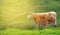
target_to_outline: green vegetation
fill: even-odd
[[[0,35],[59,35],[60,33],[60,0],[0,0]],[[55,11],[57,14],[57,28],[53,28],[52,25],[49,25],[47,29],[46,29],[42,27],[41,28],[40,30],[36,30],[36,26],[35,22],[31,19],[27,19],[27,14],[30,12],[49,12],[50,11]]]
[[[0,35],[60,35],[60,29],[56,28],[58,29],[49,29],[37,30],[26,30],[14,29],[10,29],[0,30]]]

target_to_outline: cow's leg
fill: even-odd
[[[38,22],[36,22],[36,27],[39,31],[40,25],[40,23]]]
[[[46,29],[48,26],[48,21],[45,21],[44,25]]]
[[[55,18],[55,27],[57,27],[57,20]]]
[[[56,21],[56,20],[55,18],[52,22],[53,26],[56,27],[57,26]]]
[[[38,23],[37,26],[36,26],[39,31],[40,26]]]

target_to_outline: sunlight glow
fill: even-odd
[[[28,9],[30,9],[29,6],[29,0],[1,0],[4,1],[0,3],[2,3],[1,7],[2,11],[0,12],[2,12],[0,16],[3,18],[1,18],[3,21],[4,23],[4,21],[8,23],[16,21],[23,21],[27,18],[26,17],[27,12],[31,11]]]

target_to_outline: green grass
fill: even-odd
[[[55,0],[45,0],[48,1],[48,5],[44,1],[41,1],[41,0],[28,0],[28,1],[27,0],[0,0],[0,8],[1,10],[0,10],[0,35],[60,35],[60,27],[59,26],[60,26],[60,7],[59,6],[60,6],[60,1],[55,1]],[[42,12],[43,11],[44,12],[44,11],[56,11],[57,14],[57,25],[58,25],[58,27],[57,28],[52,28],[52,27],[51,28],[49,26],[48,29],[42,29],[42,30],[30,30],[30,29],[33,29],[34,28],[35,29],[35,25],[34,25],[35,23],[32,20],[29,20],[27,19],[27,14],[28,14],[28,12],[33,11],[33,12]],[[6,28],[19,28],[19,29],[6,29]],[[25,29],[25,30],[21,30],[21,29]],[[37,7],[34,7],[34,6],[37,6]],[[29,29],[29,30],[26,30],[26,29]],[[46,5],[48,6],[46,7]],[[48,8],[47,8],[48,7]]]
[[[37,30],[26,30],[14,29],[10,29],[0,30],[0,35],[60,35],[60,29],[59,28],[55,28],[53,29],[49,29]]]

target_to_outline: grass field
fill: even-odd
[[[49,29],[37,30],[26,30],[14,29],[10,29],[0,30],[0,35],[60,35],[60,29],[58,28],[52,28],[54,29]]]
[[[45,0],[47,1],[43,0],[0,0],[0,35],[60,35],[60,1],[58,0]],[[30,11],[37,12],[44,12],[55,11],[57,14],[57,28],[54,28],[51,26],[46,29],[45,28],[43,29],[37,30],[35,29],[36,25],[35,27],[35,22],[31,19],[27,19],[27,15]],[[25,30],[22,30],[23,29]],[[28,30],[27,31],[27,29],[28,29]],[[31,29],[31,30],[30,31],[30,29]],[[35,30],[32,30],[33,29]]]

